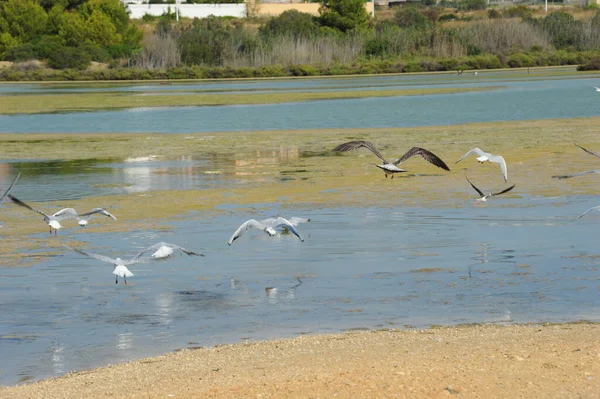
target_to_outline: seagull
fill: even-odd
[[[282,224],[278,224],[278,218],[280,217],[272,217],[260,221],[260,224],[261,223],[271,228],[274,228],[279,226]],[[296,227],[301,223],[307,223],[311,221],[312,220],[308,218],[294,217],[296,216],[293,217],[286,220],[295,227]],[[283,224],[284,229],[284,233],[288,233],[289,229],[284,225]]]
[[[588,209],[583,213],[576,218],[572,219],[571,222],[577,220],[581,218],[593,210],[600,209],[600,205],[596,206],[595,206]]]
[[[339,145],[331,151],[342,152],[354,150],[361,148],[366,148],[372,152],[383,161],[383,165],[375,165],[384,171],[386,179],[390,174],[392,179],[393,179],[395,173],[406,172],[408,171],[406,170],[398,168],[398,165],[417,155],[421,156],[425,160],[434,165],[445,170],[450,171],[449,167],[438,157],[428,150],[418,147],[413,147],[400,158],[392,163],[388,162],[376,148],[374,144],[368,141],[359,140],[345,143]]]
[[[184,248],[175,244],[168,243],[164,242],[159,242],[145,249],[135,256],[133,259],[137,259],[144,254],[148,252],[154,251],[151,256],[152,258],[159,259],[164,259],[169,257],[173,254],[174,250],[180,250],[184,253],[190,256],[204,256],[203,254],[194,252]]]
[[[145,262],[141,259],[134,258],[127,261],[120,258],[115,259],[105,256],[93,253],[89,253],[64,245],[67,248],[73,251],[86,256],[102,261],[109,263],[114,265],[114,269],[112,273],[116,276],[115,284],[118,284],[118,277],[123,278],[125,286],[127,283],[126,278],[134,276],[134,274],[126,267],[133,264]]]
[[[588,170],[590,171],[586,171],[568,175],[558,175],[552,176],[553,178],[564,179],[581,176],[584,175],[594,173],[600,173],[600,170]],[[600,158],[600,154],[597,153],[589,150],[581,146],[576,143],[572,143],[584,151],[596,157]]]
[[[83,227],[87,226],[89,221],[94,214],[98,213],[105,216],[109,217],[115,220],[116,222],[117,218],[113,215],[107,211],[103,208],[93,208],[92,211],[96,213],[92,213],[87,216],[78,215],[76,218],[78,221],[79,226]]]
[[[266,232],[270,236],[274,236],[276,232],[275,228],[282,226],[293,233],[295,235],[303,242],[304,240],[297,230],[295,225],[283,217],[278,217],[276,218],[271,218],[260,221],[256,221],[255,219],[251,219],[243,223],[234,233],[229,240],[228,243],[230,245],[237,239],[243,235],[247,230],[254,229],[260,229]],[[297,219],[295,223],[299,223]]]
[[[510,191],[515,187],[515,184],[499,192],[495,193],[491,193],[485,194],[479,189],[466,177],[466,179],[473,188],[480,196],[480,198],[475,200],[478,201],[486,202],[489,197],[500,195]]]
[[[494,155],[485,152],[478,148],[474,148],[461,157],[456,163],[458,163],[468,156],[474,153],[478,155],[477,159],[480,164],[487,161],[497,163],[500,165],[501,169],[505,182],[508,180],[507,173],[507,168],[505,160],[502,156]]]
[[[8,188],[0,197],[0,204],[2,203],[4,199],[9,193],[19,178],[21,173],[19,172],[12,182]]]
[[[40,214],[44,216],[44,220],[49,226],[49,231],[51,235],[53,228],[56,236],[58,229],[62,228],[62,226],[59,222],[63,220],[71,219],[75,219],[78,217],[84,217],[92,214],[101,212],[103,210],[97,207],[97,210],[81,214],[78,214],[76,210],[72,208],[64,208],[57,212],[52,215],[48,215],[41,211],[33,208],[10,194],[7,196],[15,203],[20,206],[24,207]]]
[[[596,93],[597,92],[600,92],[600,87],[592,86],[591,87],[595,88]]]

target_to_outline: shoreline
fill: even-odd
[[[63,376],[26,384],[0,388],[2,398],[118,397],[333,397],[453,397],[594,397],[600,390],[600,323],[575,322],[560,324],[491,325],[465,325],[417,330],[379,330],[322,335],[308,335],[292,338],[221,345],[210,348],[187,349],[164,355],[84,371],[72,372]]]

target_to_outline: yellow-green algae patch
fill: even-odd
[[[244,104],[271,104],[320,100],[388,97],[458,93],[495,90],[503,86],[475,88],[446,88],[383,90],[358,90],[315,92],[290,92],[248,93],[230,94],[226,93],[210,94],[182,94],[142,95],[133,93],[85,93],[41,94],[25,94],[6,96],[0,96],[0,114],[24,114],[58,112],[66,112],[147,107],[233,105]]]
[[[476,194],[465,180],[465,174],[485,192],[507,187],[496,164],[478,164],[473,156],[456,165],[454,161],[475,146],[505,157],[508,165],[509,184],[516,184],[516,188],[502,199],[502,206],[524,208],[532,205],[531,198],[537,196],[566,196],[574,194],[597,194],[597,175],[565,180],[552,179],[553,175],[600,168],[598,159],[585,153],[573,145],[574,141],[593,150],[600,150],[600,137],[597,133],[600,117],[589,118],[489,123],[415,128],[234,132],[178,135],[158,134],[0,134],[1,159],[46,159],[49,153],[59,160],[152,157],[159,159],[202,159],[207,166],[181,173],[204,174],[219,183],[210,188],[136,193],[101,197],[101,203],[118,217],[118,221],[97,217],[86,229],[90,232],[129,231],[139,229],[170,229],[169,223],[176,220],[213,217],[228,211],[219,205],[228,204],[242,206],[251,215],[265,211],[252,205],[276,203],[282,208],[297,211],[322,207],[358,206],[436,208],[471,207]],[[7,202],[0,210],[0,220],[5,222],[0,234],[6,244],[0,250],[1,265],[20,263],[11,254],[42,247],[47,251],[65,251],[56,238],[22,240],[23,235],[48,231],[40,216]],[[360,150],[340,155],[330,152],[337,144],[354,139],[372,140],[389,160],[398,157],[413,146],[425,147],[444,159],[453,171],[443,171],[415,157],[402,165],[410,172],[388,180],[375,165],[379,161],[371,152]],[[53,212],[65,206],[85,210],[98,206],[98,197],[36,204],[36,208]],[[562,222],[576,215],[563,215],[558,211],[555,222]],[[66,221],[67,229],[80,229],[74,221]],[[28,262],[32,259],[23,255],[20,259]],[[20,180],[27,181],[26,170]]]

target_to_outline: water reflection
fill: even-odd
[[[174,190],[197,189],[220,186],[225,183],[217,176],[206,173],[210,168],[210,161],[196,158],[191,155],[186,155],[174,160],[159,159],[153,156],[124,159],[105,159],[34,161],[18,161],[0,162],[0,186],[11,183],[13,174],[17,171],[22,172],[19,184],[14,187],[15,196],[26,201],[45,201],[78,199],[93,196],[139,193],[157,190]]]

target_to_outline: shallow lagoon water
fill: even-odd
[[[161,240],[203,251],[207,256],[191,258],[180,255],[169,260],[136,265],[129,286],[115,285],[110,265],[69,252],[43,259],[30,268],[0,268],[0,384],[11,384],[190,347],[357,329],[420,327],[442,324],[589,320],[600,321],[600,263],[596,235],[600,211],[568,224],[571,218],[597,203],[597,197],[571,192],[570,184],[563,181],[561,197],[531,196],[528,188],[519,186],[517,194],[491,199],[487,205],[472,206],[473,200],[442,199],[419,206],[405,206],[383,197],[380,207],[365,206],[308,208],[301,204],[291,210],[272,203],[235,206],[225,203],[214,214],[192,213],[178,221],[158,221],[149,231],[96,232],[69,224],[55,240],[85,242],[82,249],[114,257],[132,256],[142,248]],[[596,97],[585,79],[518,82],[504,90],[446,96],[354,100],[266,106],[150,110],[2,117],[6,131],[19,132],[27,126],[76,132],[92,129],[155,131],[162,128],[159,119],[177,118],[181,130],[204,131],[198,120],[210,122],[215,130],[232,130],[238,124],[248,131],[271,123],[304,129],[313,120],[308,110],[319,110],[322,123],[349,128],[383,119],[390,126],[441,124],[469,120],[525,119],[598,115]],[[220,187],[226,184],[248,184],[245,176],[219,176],[224,160],[195,158],[165,160],[113,159],[66,162],[13,160],[0,166],[24,171],[15,193],[27,201],[44,201],[121,194],[139,195],[147,191]],[[310,217],[313,221],[300,227],[305,243],[288,234],[271,238],[258,231],[249,232],[229,247],[226,242],[236,227],[250,216],[266,217],[274,215]],[[138,115],[131,126],[119,119],[120,113]],[[435,119],[436,111],[454,115],[449,119]],[[35,237],[48,237],[42,225]],[[219,125],[225,111],[230,125]],[[384,180],[379,171],[372,170],[372,178]],[[0,207],[0,219],[11,207]],[[582,178],[592,186],[595,176]],[[274,157],[267,162],[289,162]],[[399,109],[397,101],[407,101]]]
[[[139,231],[128,233],[89,233],[75,226],[61,231],[63,241],[72,238],[86,242],[88,250],[115,257],[133,256],[139,249],[159,240],[175,242],[194,250],[203,250],[205,257],[181,257],[133,266],[129,286],[115,285],[110,265],[72,253],[46,259],[31,268],[1,269],[0,285],[0,349],[3,359],[1,383],[10,384],[23,379],[45,377],[182,348],[297,335],[357,329],[416,327],[456,323],[600,320],[600,260],[597,256],[595,234],[600,216],[596,215],[573,223],[565,223],[582,209],[595,204],[593,197],[580,196],[565,204],[564,198],[525,198],[500,198],[487,205],[474,207],[469,200],[452,208],[349,208],[299,209],[293,214],[310,217],[313,222],[299,226],[305,238],[304,244],[290,234],[270,238],[259,231],[251,231],[228,247],[227,238],[248,215],[232,207],[227,215],[203,219],[196,217],[174,224],[169,232]],[[255,204],[264,211],[256,217],[290,213],[271,204]]]
[[[502,86],[502,89],[478,92],[398,97],[368,98],[257,105],[144,108],[134,108],[122,110],[70,113],[67,119],[63,114],[43,114],[0,116],[0,132],[58,133],[113,132],[136,132],[181,133],[259,130],[282,130],[336,128],[359,128],[429,126],[460,123],[598,116],[598,95],[591,86],[599,84],[596,75],[582,75],[559,78],[555,76],[544,77],[516,78],[512,73],[486,72],[476,76],[467,76],[462,80],[444,75],[433,78],[429,76],[355,78],[355,82],[344,79],[349,88],[371,84],[397,89],[402,88],[479,87]],[[234,82],[217,84],[224,89],[234,90],[253,85],[266,91],[270,89],[302,88],[323,91],[319,86],[339,84],[338,80],[317,79],[291,81],[246,83]],[[157,93],[156,86],[143,85],[149,93]],[[211,86],[203,82],[194,87]]]

